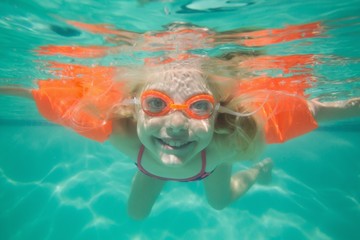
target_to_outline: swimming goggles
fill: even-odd
[[[142,93],[140,100],[140,104],[143,110],[147,115],[152,116],[163,116],[167,114],[171,111],[181,111],[191,118],[200,120],[209,118],[213,113],[215,110],[216,112],[215,100],[213,96],[209,94],[198,94],[189,98],[182,104],[176,104],[170,97],[163,93],[159,91],[155,90],[147,90]]]
[[[145,113],[150,116],[163,116],[167,114],[171,111],[181,111],[185,113],[188,117],[196,119],[207,119],[215,112],[228,114],[239,117],[248,117],[256,113],[263,108],[269,97],[269,94],[260,106],[254,110],[250,112],[237,112],[223,106],[221,106],[218,102],[215,106],[215,101],[212,95],[208,94],[199,94],[189,98],[184,104],[175,104],[173,100],[168,96],[160,91],[154,90],[148,90],[143,92],[140,99],[136,98],[130,99],[124,99],[121,104],[124,105],[129,105],[133,104],[140,105]]]

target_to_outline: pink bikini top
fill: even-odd
[[[204,149],[201,153],[202,166],[200,172],[196,175],[192,177],[183,179],[169,178],[162,177],[152,174],[146,170],[142,167],[141,162],[142,156],[145,149],[146,148],[142,145],[139,150],[139,152],[136,164],[139,170],[140,171],[146,175],[162,180],[167,181],[171,181],[186,182],[202,180],[203,179],[210,175],[213,172],[207,172],[205,171],[206,167],[206,153]]]

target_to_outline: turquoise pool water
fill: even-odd
[[[360,120],[356,119],[326,124],[313,132],[283,144],[268,146],[263,156],[272,158],[275,163],[272,183],[268,186],[255,185],[244,197],[222,211],[213,210],[206,201],[201,183],[169,183],[159,198],[150,217],[140,222],[132,220],[126,215],[126,203],[132,177],[136,170],[132,161],[112,147],[109,143],[99,144],[43,120],[32,103],[24,99],[0,96],[0,239],[131,239],[135,240],[156,239],[304,239],[336,240],[360,239]],[[297,1],[293,3],[284,0],[272,1],[86,1],[65,0],[61,1],[11,1],[3,0],[0,4],[0,85],[19,84],[28,87],[35,87],[35,80],[49,76],[41,63],[45,58],[34,53],[34,49],[42,45],[88,45],[105,45],[103,37],[68,26],[63,20],[74,20],[89,23],[107,23],[123,29],[141,32],[162,29],[163,25],[178,21],[188,22],[220,31],[242,28],[265,29],[321,21],[326,27],[325,33],[318,37],[271,45],[264,48],[268,54],[286,55],[293,54],[316,54],[322,60],[314,67],[319,83],[308,91],[309,96],[325,100],[337,100],[360,96],[359,64],[360,0],[338,1]],[[111,64],[123,63],[124,59],[120,55],[104,59],[86,60],[90,63]],[[73,61],[55,56],[54,61]]]

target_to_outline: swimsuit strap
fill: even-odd
[[[140,145],[142,146],[140,147],[137,160],[137,164],[136,164],[139,170],[146,175],[162,180],[167,180],[183,182],[193,181],[202,179],[208,176],[210,174],[206,172],[205,173],[206,167],[206,151],[204,150],[202,150],[201,155],[202,164],[200,172],[196,175],[192,177],[184,179],[168,178],[158,176],[151,173],[144,169],[141,164],[143,153],[145,149],[144,145]]]

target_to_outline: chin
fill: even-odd
[[[172,167],[178,167],[182,166],[187,162],[185,158],[184,160],[184,157],[180,157],[172,154],[161,154],[159,157],[162,164]]]
[[[154,148],[151,148],[155,150],[154,153],[159,161],[163,164],[171,166],[179,166],[183,165],[191,159],[195,154],[198,145],[196,141],[190,141],[180,146],[172,146],[166,143],[162,140],[158,138],[154,138],[154,141],[152,141]]]

